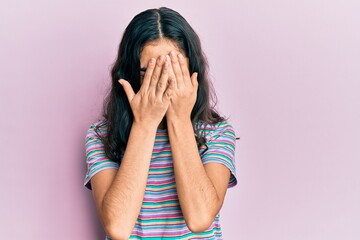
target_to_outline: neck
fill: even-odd
[[[160,123],[158,127],[158,128],[162,129],[166,129],[167,128],[166,117],[164,117]]]

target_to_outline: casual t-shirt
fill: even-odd
[[[199,233],[194,233],[190,231],[185,222],[181,209],[176,189],[173,163],[168,133],[168,129],[157,129],[149,170],[147,183],[143,201],[140,212],[131,235],[129,239],[222,239],[222,233],[220,223],[220,213],[217,214],[212,224],[206,231]],[[200,132],[205,130],[208,149],[203,145],[199,150],[202,163],[216,162],[224,165],[230,170],[231,174],[228,184],[228,188],[233,187],[237,184],[235,164],[235,133],[231,124],[226,121],[215,124],[209,125],[199,122],[196,125]],[[96,125],[105,120],[104,119],[93,123],[87,132],[85,141],[87,170],[84,180],[84,186],[91,190],[91,177],[100,171],[107,168],[119,168],[119,164],[106,157],[103,146],[100,139],[96,134],[94,129]],[[102,137],[106,135],[106,126],[102,126],[98,131]],[[110,236],[106,236],[105,240],[110,240]]]

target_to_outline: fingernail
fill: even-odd
[[[153,58],[151,58],[150,61],[151,64],[155,63],[155,59]]]
[[[172,52],[170,53],[173,58],[176,58],[176,55],[174,51],[170,51]]]
[[[121,78],[120,80],[117,81],[122,85],[121,79],[122,80]]]
[[[181,61],[183,59],[183,55],[181,54],[182,53],[178,54],[178,56]]]

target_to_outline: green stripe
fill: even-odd
[[[168,201],[156,202],[143,202],[142,206],[155,206],[169,204],[179,205],[179,201],[175,200],[166,200]]]

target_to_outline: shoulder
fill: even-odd
[[[202,121],[197,122],[196,127],[200,133],[204,134],[206,139],[210,141],[217,138],[221,136],[227,135],[230,137],[235,138],[235,132],[233,126],[228,120],[226,120],[213,124],[208,124]]]
[[[99,134],[101,137],[105,137],[106,136],[107,128],[107,120],[105,119],[101,119],[91,123],[91,124],[88,128],[87,132],[86,133],[86,139],[93,138],[99,138]]]

